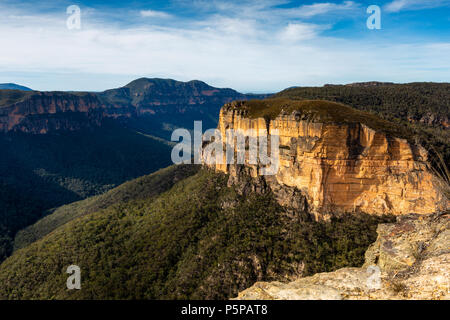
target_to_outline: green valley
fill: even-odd
[[[336,217],[327,223],[312,221],[299,212],[294,216],[288,215],[274,200],[271,193],[252,193],[242,197],[226,184],[226,176],[203,169],[198,173],[176,183],[172,188],[158,196],[143,197],[139,195],[145,186],[141,182],[147,180],[151,184],[151,175],[144,180],[138,179],[113,191],[119,193],[121,189],[131,190],[126,199],[119,197],[111,205],[99,206],[97,211],[77,218],[61,226],[37,242],[17,251],[0,265],[0,298],[13,299],[216,299],[229,298],[258,280],[279,280],[331,270],[344,266],[360,266],[363,261],[363,254],[369,244],[375,240],[377,224],[382,221],[392,221],[392,218],[361,215]],[[65,286],[66,277],[65,268],[72,264],[78,264],[82,271],[82,290],[68,291]],[[170,170],[180,170],[173,166]],[[156,175],[169,173],[162,171]]]

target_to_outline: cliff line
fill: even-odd
[[[245,132],[252,128],[255,135],[268,134],[277,130],[279,137],[279,163],[277,173],[272,176],[260,176],[261,164],[249,164],[247,153],[245,164],[214,164],[216,170],[230,174],[230,183],[239,184],[241,174],[248,174],[260,185],[269,187],[274,191],[282,205],[292,205],[296,208],[306,209],[318,217],[341,212],[363,212],[371,214],[390,214],[399,215],[412,213],[427,214],[446,210],[449,201],[444,195],[442,183],[430,172],[427,162],[427,151],[398,127],[371,114],[363,112],[341,104],[325,101],[296,101],[285,99],[268,99],[228,103],[221,109],[218,128],[224,138],[228,129]]]

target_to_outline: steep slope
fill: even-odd
[[[124,109],[132,110],[134,116],[122,120],[129,126],[139,131],[169,139],[174,128],[181,128],[193,129],[193,121],[202,121],[203,127],[207,129],[216,127],[220,108],[224,104],[238,99],[243,100],[266,97],[268,95],[246,95],[227,88],[223,89],[213,87],[201,81],[196,80],[187,82],[182,82],[169,79],[154,79],[142,78],[134,81],[121,88],[108,90],[98,95],[106,104],[110,105],[107,112]]]
[[[227,298],[233,296],[256,281],[290,279],[301,274],[308,275],[321,271],[330,271],[342,266],[360,266],[363,261],[363,253],[369,244],[375,240],[375,230],[377,223],[389,219],[363,215],[335,217],[328,224],[311,221],[300,211],[289,214],[275,202],[271,193],[249,193],[245,196],[239,196],[234,189],[226,186],[226,176],[202,170],[196,174],[175,184],[173,188],[155,198],[147,197],[138,200],[119,202],[97,212],[83,216],[58,228],[37,242],[17,251],[0,265],[0,299],[114,299],[131,298],[135,299],[190,298]],[[82,271],[82,290],[66,290],[66,268],[73,264],[79,265]],[[140,187],[126,187],[140,193],[141,184],[136,180]]]
[[[19,132],[41,134],[56,130],[74,131],[85,128],[99,127],[103,116],[103,106],[95,94],[91,93],[47,92],[5,90],[0,90],[0,132]]]
[[[100,126],[103,119],[108,118],[118,119],[125,124],[137,130],[166,138],[170,138],[171,131],[177,127],[192,128],[194,119],[204,121],[204,127],[216,127],[219,109],[223,104],[238,99],[264,98],[266,95],[255,96],[242,94],[232,89],[223,89],[212,87],[201,81],[182,82],[169,79],[155,79],[141,78],[130,83],[123,87],[98,93],[88,92],[42,92],[34,91],[30,92],[14,90],[0,90],[0,132],[16,131],[34,133],[44,133],[62,129],[73,131],[81,128]]]
[[[38,240],[64,224],[85,215],[90,214],[105,209],[114,204],[124,204],[133,201],[153,198],[170,189],[175,183],[188,177],[196,173],[200,167],[193,165],[175,165],[125,183],[103,194],[80,201],[71,203],[52,210],[43,218],[34,224],[18,232],[14,241],[14,250],[20,249]]]
[[[114,123],[104,123],[103,127],[66,132],[62,131],[41,135],[19,133],[11,133],[0,135],[0,148],[2,152],[0,159],[0,237],[6,237],[0,246],[0,261],[12,251],[12,240],[17,231],[37,221],[49,209],[105,192],[123,182],[155,171],[171,164],[170,154],[171,146],[159,140],[153,139],[124,128]]]
[[[245,164],[221,164],[213,165],[217,170],[229,173],[236,182],[240,183],[239,173],[244,170],[256,179],[261,179],[273,189],[294,189],[305,198],[309,211],[319,216],[333,212],[364,212],[372,214],[395,214],[420,213],[424,214],[444,210],[448,207],[448,200],[443,189],[445,185],[435,178],[427,166],[427,151],[422,147],[414,143],[414,138],[407,129],[366,113],[341,104],[318,100],[311,101],[307,100],[299,101],[279,98],[231,103],[223,107],[220,114],[219,129],[224,138],[228,129],[244,133],[250,129],[254,130],[252,135],[274,135],[277,130],[280,146],[279,157],[274,160],[279,165],[274,175],[261,177],[262,163],[251,164],[247,149]]]
[[[0,90],[18,90],[27,91],[31,91],[33,90],[29,88],[24,86],[18,85],[14,83],[1,83],[0,86]]]

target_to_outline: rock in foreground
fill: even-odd
[[[450,211],[444,214],[436,214],[425,216],[412,215],[399,217],[396,223],[379,225],[377,232],[379,237],[366,252],[366,260],[363,268],[344,268],[333,272],[317,274],[313,276],[298,279],[290,283],[272,282],[259,282],[240,293],[237,299],[242,300],[258,299],[293,300],[326,300],[383,299],[450,299]]]

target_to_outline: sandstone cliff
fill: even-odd
[[[102,115],[102,106],[95,94],[87,93],[41,92],[33,92],[21,93],[8,90],[1,92],[0,98],[7,95],[17,95],[11,99],[14,102],[0,107],[0,132],[19,131],[29,133],[46,133],[52,130],[77,130],[84,127],[93,126],[99,126]]]
[[[279,167],[275,175],[261,177],[260,172],[262,166],[249,163],[247,154],[245,165],[229,164],[215,164],[216,170],[231,174],[230,181],[239,181],[239,173],[246,172],[261,183],[273,189],[282,204],[292,203],[292,195],[296,194],[298,199],[303,196],[309,211],[323,217],[326,213],[361,211],[372,214],[393,214],[397,215],[410,213],[427,214],[447,209],[448,201],[443,194],[440,183],[430,172],[427,167],[427,153],[424,148],[409,141],[395,136],[402,134],[401,130],[389,123],[381,120],[374,116],[340,104],[322,101],[294,101],[283,99],[271,99],[262,101],[236,102],[226,105],[221,109],[218,129],[224,138],[228,129],[243,132],[252,128],[255,135],[264,134],[278,131],[280,144]]]
[[[298,279],[290,283],[272,282],[259,282],[240,293],[237,299],[247,300],[260,299],[292,300],[367,299],[450,299],[450,213],[438,214],[422,216],[414,215],[397,217],[397,223],[378,225],[378,237],[376,241],[366,252],[366,262],[362,268],[344,268],[333,272],[317,274],[313,276]]]
[[[224,104],[237,99],[243,100],[266,96],[245,95],[231,89],[216,88],[199,81],[182,82],[168,79],[154,79],[140,78],[120,88],[97,93],[75,92],[49,92],[6,90],[0,90],[0,132],[17,131],[31,133],[46,133],[53,130],[77,130],[83,127],[99,126],[104,118],[110,118],[117,119],[139,131],[144,131],[148,129],[153,133],[165,125],[169,127],[168,139],[174,127],[181,127],[190,128],[195,120],[202,120],[205,126],[212,127],[217,125],[217,115],[220,107]],[[137,119],[144,119],[143,123],[137,123]]]

